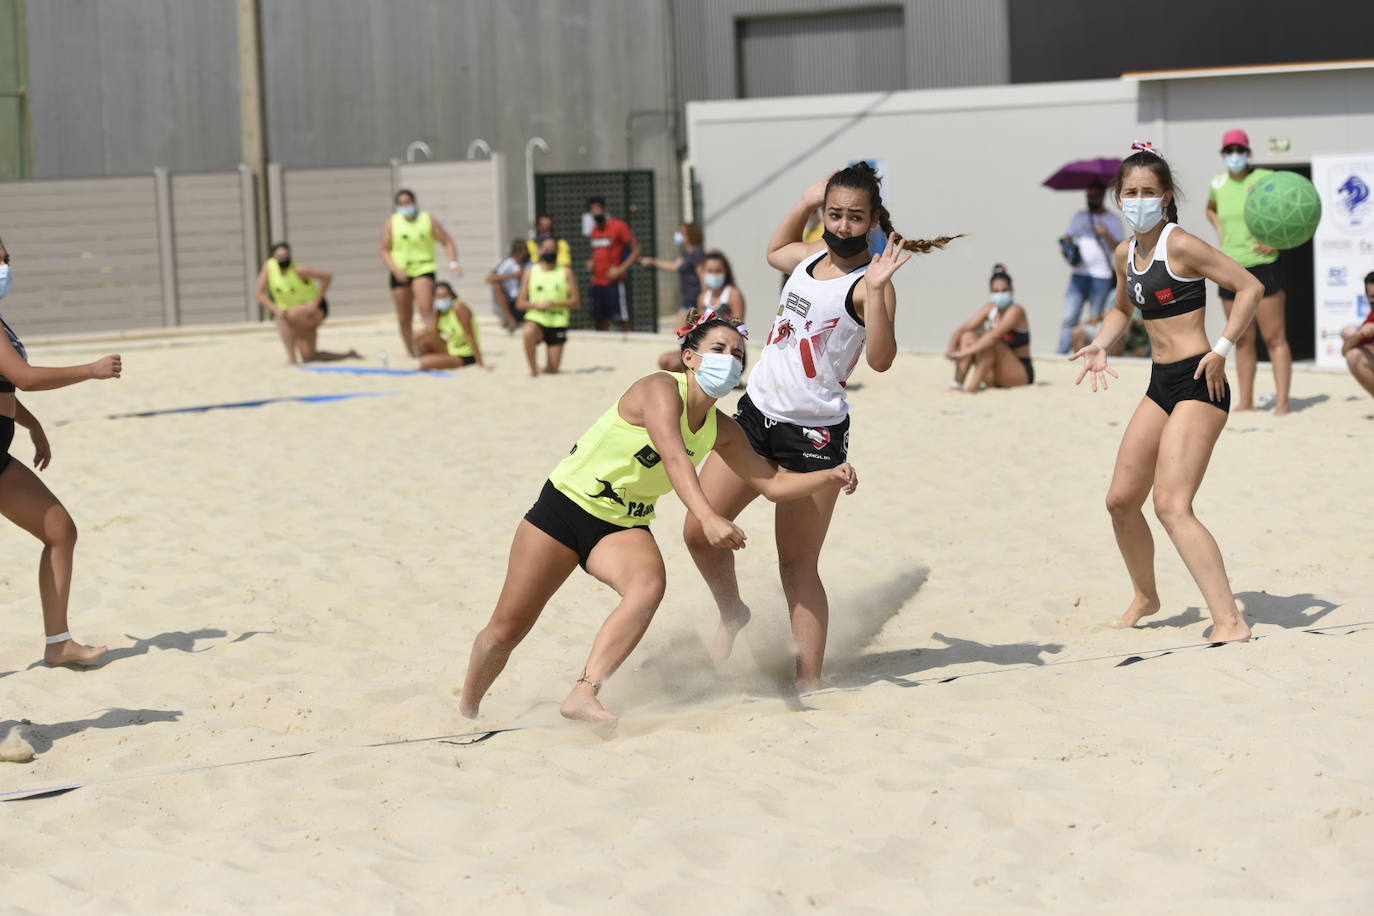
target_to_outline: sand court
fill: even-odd
[[[1373,407],[1348,375],[1296,372],[1292,415],[1232,414],[1195,506],[1218,540],[1256,642],[1208,648],[1208,619],[1195,585],[1152,515],[1162,612],[1136,631],[1111,629],[1131,595],[1103,503],[1121,431],[1145,388],[1149,365],[1113,361],[1121,377],[1105,395],[1073,387],[1076,366],[1040,358],[1035,387],[970,396],[946,392],[947,362],[904,353],[889,373],[855,372],[850,455],[862,485],[839,504],[821,563],[833,610],[825,689],[801,701],[781,694],[791,665],[769,505],[760,500],[739,519],[751,541],[738,559],[743,593],[755,613],[735,656],[718,670],[705,653],[716,612],[681,540],[682,504],[665,497],[653,528],[668,568],[668,595],[640,647],[601,695],[625,719],[610,740],[561,721],[557,711],[614,596],[579,571],[558,594],[469,724],[456,710],[469,645],[496,601],[514,528],[555,464],[604,407],[651,367],[665,340],[573,334],[560,376],[527,379],[518,341],[489,326],[482,343],[497,371],[461,370],[446,376],[317,372],[286,368],[272,332],[30,347],[37,365],[121,351],[124,379],[22,397],[49,429],[55,460],[44,476],[81,528],[71,612],[75,636],[112,647],[101,671],[44,668],[34,572],[39,546],[13,526],[0,527],[0,732],[16,727],[36,756],[0,766],[0,792],[91,780],[63,796],[0,805],[5,904],[42,912],[60,897],[71,911],[429,911],[456,906],[481,912],[910,912],[1074,912],[1109,898],[1120,911],[1365,912],[1373,900],[1374,746],[1367,724],[1374,695],[1374,548],[1356,497],[1365,483]],[[394,322],[327,325],[322,346],[394,353]],[[477,743],[376,744],[511,728]],[[106,417],[256,401],[261,407]],[[171,771],[306,752],[253,765]],[[32,447],[22,434],[11,451],[26,462]]]

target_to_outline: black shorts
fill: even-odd
[[[1262,282],[1264,288],[1263,296],[1268,297],[1284,290],[1286,278],[1280,261],[1276,261],[1269,264],[1258,265],[1247,269],[1252,275]],[[1235,292],[1219,286],[1219,294],[1221,299],[1229,301],[1235,299]]]
[[[390,289],[405,288],[410,288],[414,279],[428,278],[432,281],[436,280],[437,276],[436,272],[432,271],[415,277],[410,277],[403,281],[398,281],[393,274],[388,274],[389,282]]]
[[[548,346],[557,346],[565,344],[567,340],[567,333],[568,329],[564,327],[547,327],[526,319],[528,323],[540,329],[543,337],[543,343]]]
[[[589,556],[598,543],[606,536],[635,528],[650,529],[647,525],[622,527],[591,515],[555,487],[550,480],[546,482],[536,502],[526,514],[524,518],[537,528],[575,552],[579,559],[579,565],[585,570]]]
[[[805,427],[769,418],[760,412],[746,393],[741,397],[734,417],[748,437],[751,445],[756,453],[790,471],[807,472],[836,467],[846,461],[850,421],[849,416],[840,424],[828,427]]]
[[[1035,380],[1035,373],[1032,360],[1030,358],[1020,357],[1020,361],[1026,369],[1028,376],[1028,384],[1034,385]]]
[[[7,417],[0,417],[0,473],[4,472],[12,460],[8,450],[12,442],[16,425],[14,419]]]
[[[1211,400],[1205,376],[1196,379],[1192,378],[1199,363],[1205,355],[1205,352],[1171,364],[1153,364],[1146,396],[1157,404],[1169,415],[1181,401],[1195,400],[1204,402],[1229,413],[1230,403],[1230,392],[1228,384],[1220,401]]]
[[[600,286],[596,285],[591,286],[591,316],[594,321],[615,321],[628,322],[631,318],[624,282],[616,284]]]
[[[476,363],[476,359],[475,356],[465,356],[459,355],[454,357],[460,361],[460,367],[465,367]],[[453,354],[449,355],[453,356]]]

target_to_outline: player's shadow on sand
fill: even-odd
[[[989,644],[933,633],[933,638],[943,643],[943,647],[901,650],[862,655],[833,673],[830,679],[837,687],[857,687],[882,682],[905,686],[917,686],[920,682],[912,677],[962,664],[979,663],[1007,666],[1046,664],[1043,655],[1060,653],[1065,647],[1057,643],[1033,643]]]
[[[1244,609],[1244,616],[1250,624],[1263,623],[1290,629],[1300,629],[1314,626],[1325,617],[1340,606],[1309,593],[1286,596],[1269,594],[1265,592],[1248,591],[1235,594],[1235,598],[1242,602]],[[1200,607],[1190,607],[1174,617],[1146,622],[1141,628],[1185,627],[1209,618]]]
[[[8,733],[11,728],[20,727],[22,736],[33,748],[36,753],[41,754],[51,749],[55,742],[92,728],[111,729],[145,725],[158,722],[177,722],[184,713],[180,710],[110,708],[103,711],[99,716],[81,720],[46,724],[22,722],[10,719],[0,721],[0,736]]]
[[[203,628],[193,631],[171,631],[147,638],[140,638],[126,633],[127,638],[134,641],[134,645],[110,650],[103,658],[100,665],[89,668],[74,667],[74,670],[86,671],[97,670],[119,660],[147,654],[154,648],[169,651],[179,651],[194,654],[210,651],[215,645],[196,648],[197,641],[225,638],[228,634],[226,630],[214,628]],[[271,631],[248,631],[235,638],[232,642],[239,642]],[[29,665],[29,670],[43,666],[44,662],[40,660]]]
[[[1309,397],[1290,397],[1290,412],[1297,413],[1330,400],[1330,395],[1326,394],[1321,394]],[[1268,411],[1273,411],[1273,405],[1270,404],[1258,409]]]

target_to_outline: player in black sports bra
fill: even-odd
[[[43,660],[49,664],[93,664],[105,653],[106,647],[87,647],[75,641],[68,630],[67,617],[76,529],[67,511],[33,471],[7,453],[17,426],[29,429],[34,446],[33,466],[42,471],[51,459],[51,450],[41,424],[17,397],[16,390],[35,391],[56,389],[90,379],[119,377],[121,368],[119,356],[107,356],[91,364],[58,368],[30,367],[25,347],[7,322],[0,316],[0,513],[44,543],[39,565],[39,594],[47,637]],[[0,264],[8,265],[8,253],[0,241]]]
[[[1149,386],[1124,433],[1106,500],[1114,531],[1134,589],[1134,598],[1116,626],[1130,627],[1161,609],[1153,568],[1154,544],[1142,507],[1153,488],[1155,511],[1206,599],[1213,625],[1209,638],[1216,642],[1248,640],[1251,632],[1236,606],[1218,545],[1193,512],[1192,503],[1227,417],[1230,396],[1225,374],[1226,357],[1253,320],[1263,292],[1262,284],[1235,261],[1176,225],[1175,187],[1169,166],[1149,144],[1137,143],[1123,162],[1113,185],[1117,201],[1134,235],[1114,252],[1118,284],[1116,306],[1105,314],[1096,340],[1068,358],[1085,361],[1078,383],[1090,375],[1093,392],[1117,374],[1107,365],[1107,350],[1128,329],[1135,307],[1142,311],[1154,358]],[[1223,335],[1212,348],[1205,333],[1205,282],[1207,278],[1238,293]]]

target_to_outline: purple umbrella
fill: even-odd
[[[1074,161],[1065,165],[1043,182],[1044,186],[1057,190],[1084,190],[1096,182],[1108,186],[1116,174],[1122,160],[1118,158],[1096,158]]]

